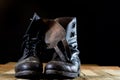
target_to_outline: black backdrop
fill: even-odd
[[[78,21],[78,42],[80,53],[80,58],[82,63],[90,64],[109,65],[120,65],[119,59],[120,47],[120,37],[119,39],[120,33],[120,27],[119,29],[120,23],[120,14],[119,10],[120,6],[117,2],[107,1],[96,2],[92,1],[74,1],[70,0],[67,2],[57,0],[52,2],[45,0],[47,1],[42,2],[39,0],[0,0],[0,63],[5,63],[11,61],[17,61],[21,56],[20,50],[22,41],[22,37],[24,34],[30,22],[30,20],[29,20],[32,16],[34,12],[36,12],[42,17],[50,18],[54,18],[64,16],[76,16]],[[46,58],[48,58],[47,55]]]

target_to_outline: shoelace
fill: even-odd
[[[36,56],[36,46],[38,42],[38,38],[30,38],[30,36],[29,35],[25,35],[24,37],[24,41],[22,45],[22,51],[24,54],[23,53],[24,57],[25,58],[31,56]]]

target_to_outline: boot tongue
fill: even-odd
[[[57,43],[65,38],[65,34],[66,36],[64,28],[58,23],[55,21],[50,21],[49,24],[48,28],[49,26],[49,28],[46,33],[45,36],[45,42],[48,46],[48,48],[53,48],[58,45],[57,44]]]

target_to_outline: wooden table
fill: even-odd
[[[104,66],[92,65],[82,64],[81,67],[81,76],[75,79],[72,80],[120,80],[120,67],[116,66]],[[0,64],[0,80],[27,80],[25,79],[16,79],[14,76],[14,67],[16,63],[14,62],[9,62],[5,64]],[[41,79],[39,80],[44,80],[42,79]],[[45,67],[45,64],[44,65]]]

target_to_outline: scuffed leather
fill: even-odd
[[[63,17],[54,19],[56,21],[65,29],[66,34],[65,38],[69,47],[70,51],[70,53],[66,53],[64,50],[64,48],[62,52],[66,58],[67,59],[69,60],[64,60],[64,62],[61,58],[60,60],[60,55],[56,55],[57,52],[54,53],[54,56],[52,60],[47,64],[45,69],[47,70],[45,71],[50,70],[64,71],[67,72],[74,73],[78,74],[80,69],[80,64],[79,53],[80,53],[78,49],[77,36],[77,24],[76,17]],[[57,45],[60,49],[62,47],[58,45]]]
[[[37,54],[36,46],[39,42],[39,40],[42,41],[41,43],[45,45],[43,45],[39,44],[39,47],[42,47],[38,52],[44,53],[42,49],[45,49],[47,52],[47,49],[54,49],[54,52],[52,60],[46,65],[45,70],[55,70],[68,72],[78,74],[80,69],[80,64],[79,53],[80,53],[78,49],[77,36],[77,24],[76,17],[64,17],[53,19],[41,19],[38,15],[34,14],[33,18],[27,30],[25,35],[28,34],[28,36],[26,40],[28,39],[28,41],[31,40],[34,42],[33,37],[33,36],[38,39],[34,44],[33,42],[32,45],[32,49],[34,49],[33,51],[27,49],[29,48],[25,48],[30,45],[27,45],[27,43],[23,44],[26,46],[24,49],[23,47],[23,54],[24,54],[22,58],[20,59],[16,65],[15,69],[16,73],[20,71],[29,70],[38,71],[39,69],[41,73],[42,71],[42,63],[40,62],[40,58]],[[65,50],[66,47],[69,48],[70,51],[69,52]],[[34,36],[38,33],[39,34],[38,37],[36,37]],[[64,42],[65,40],[66,44],[65,46],[64,43]],[[61,47],[60,45],[64,45],[63,46]],[[61,58],[65,57],[64,58],[64,59]],[[59,42],[60,44],[59,46]],[[31,37],[32,35],[32,38]]]
[[[27,70],[34,71],[42,71],[41,68],[42,65],[37,57],[32,56],[30,57],[29,57],[25,59],[18,62],[15,67],[16,67],[15,70],[15,72],[23,71]]]
[[[47,63],[46,70],[48,69],[49,71],[49,69],[54,70],[63,71],[77,73],[78,71],[78,66],[76,66],[73,64],[67,62],[57,61],[51,61]]]
[[[38,25],[37,21],[41,18],[35,13],[27,30],[24,36],[23,35],[23,39],[22,50],[21,51],[23,55],[16,64],[15,67],[15,73],[16,77],[22,77],[22,78],[27,76],[28,77],[32,77],[30,76],[38,73],[42,73],[43,69],[43,67],[42,63],[41,63],[39,58],[38,55],[39,55],[38,52],[38,48],[37,46],[40,42],[39,37],[38,39],[39,35],[38,37],[39,33],[38,35],[39,32],[35,32],[31,30],[35,30],[37,25]],[[24,73],[22,76],[22,72],[23,74],[26,70],[25,76]],[[36,31],[38,31],[37,29]]]

